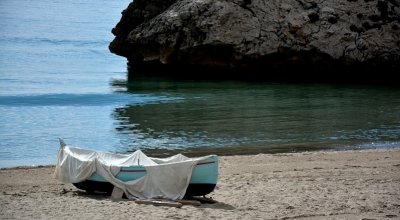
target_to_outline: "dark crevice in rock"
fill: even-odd
[[[386,2],[381,0],[379,2],[378,0],[377,7],[381,14],[382,21],[385,22],[386,22],[386,21],[388,17],[388,6]]]
[[[350,30],[357,33],[361,33],[365,31],[362,27],[357,27],[357,26],[353,24],[350,26]]]
[[[363,22],[362,24],[363,28],[365,28],[367,30],[372,29],[372,27],[369,22]]]
[[[318,3],[315,1],[308,1],[300,0],[296,0],[303,8],[308,10],[309,9],[317,8],[318,7]]]
[[[247,6],[251,4],[252,0],[243,0],[243,4]]]
[[[242,0],[244,1],[240,4],[238,5],[241,7],[247,10],[255,17],[256,17],[256,13],[249,7],[251,4],[251,0]]]
[[[368,20],[371,20],[373,22],[379,22],[381,19],[381,17],[377,15],[371,15],[367,17],[370,19]]]
[[[329,17],[328,20],[329,23],[334,24],[338,22],[336,21],[338,21],[336,17]]]
[[[308,16],[310,20],[311,23],[314,23],[319,20],[319,16],[318,13],[312,12],[314,13],[309,14]]]

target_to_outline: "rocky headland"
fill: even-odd
[[[121,20],[112,31],[116,38],[109,45],[110,52],[128,58],[129,77],[136,74],[151,74],[171,76],[197,77],[262,79],[277,80],[312,81],[316,80],[360,82],[387,82],[392,83],[396,73],[400,72],[400,0],[394,0],[135,0],[123,11]]]

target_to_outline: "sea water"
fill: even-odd
[[[210,154],[224,155],[307,151],[314,150],[332,150],[400,147],[400,89],[395,87],[358,85],[309,84],[291,84],[260,82],[175,80],[159,78],[135,78],[130,82],[126,82],[127,74],[126,59],[108,52],[108,44],[113,38],[111,30],[119,20],[122,12],[129,4],[128,0],[110,1],[94,0],[82,1],[67,1],[45,0],[39,1],[17,0],[1,0],[0,5],[0,167],[25,166],[55,164],[59,147],[58,138],[63,138],[68,145],[109,152],[126,153],[141,149],[150,155],[164,156],[181,153],[191,156]]]

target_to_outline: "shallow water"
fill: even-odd
[[[395,87],[315,84],[282,84],[229,81],[175,81],[159,78],[135,78],[132,82],[126,83],[126,59],[109,53],[108,46],[113,37],[110,31],[120,19],[120,13],[131,1],[64,1],[46,0],[42,1],[4,0],[0,2],[0,130],[0,167],[55,164],[59,138],[63,138],[67,144],[103,151],[125,153],[140,149],[151,155],[169,155],[180,152],[189,155],[217,154],[222,155],[285,152],[312,150],[380,148],[400,147],[400,89]]]
[[[114,110],[119,132],[125,132],[133,136],[136,141],[132,143],[131,138],[126,140],[125,146],[131,145],[133,149],[143,146],[150,149],[158,149],[160,154],[165,149],[176,148],[188,154],[197,154],[201,152],[218,152],[222,154],[244,154],[262,152],[280,152],[327,149],[350,149],[384,147],[394,147],[399,146],[400,129],[400,90],[392,87],[313,84],[284,84],[241,82],[174,81],[162,79],[151,79],[147,78],[135,81],[128,84],[120,83],[121,87],[126,89],[127,94],[151,94],[156,96],[179,97],[174,101],[156,105],[128,105],[119,107]]]

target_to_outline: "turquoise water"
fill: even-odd
[[[55,164],[60,136],[67,144],[102,151],[125,153],[140,149],[151,155],[169,155],[180,152],[189,155],[200,155],[213,153],[221,155],[304,151],[315,150],[385,148],[400,147],[400,89],[396,87],[348,85],[306,84],[302,85],[228,81],[175,81],[159,78],[137,78],[127,84],[126,58],[113,55],[108,50],[108,44],[113,38],[111,30],[119,20],[121,12],[131,1],[62,1],[48,0],[38,1],[16,0],[2,0],[0,7],[0,167]]]

